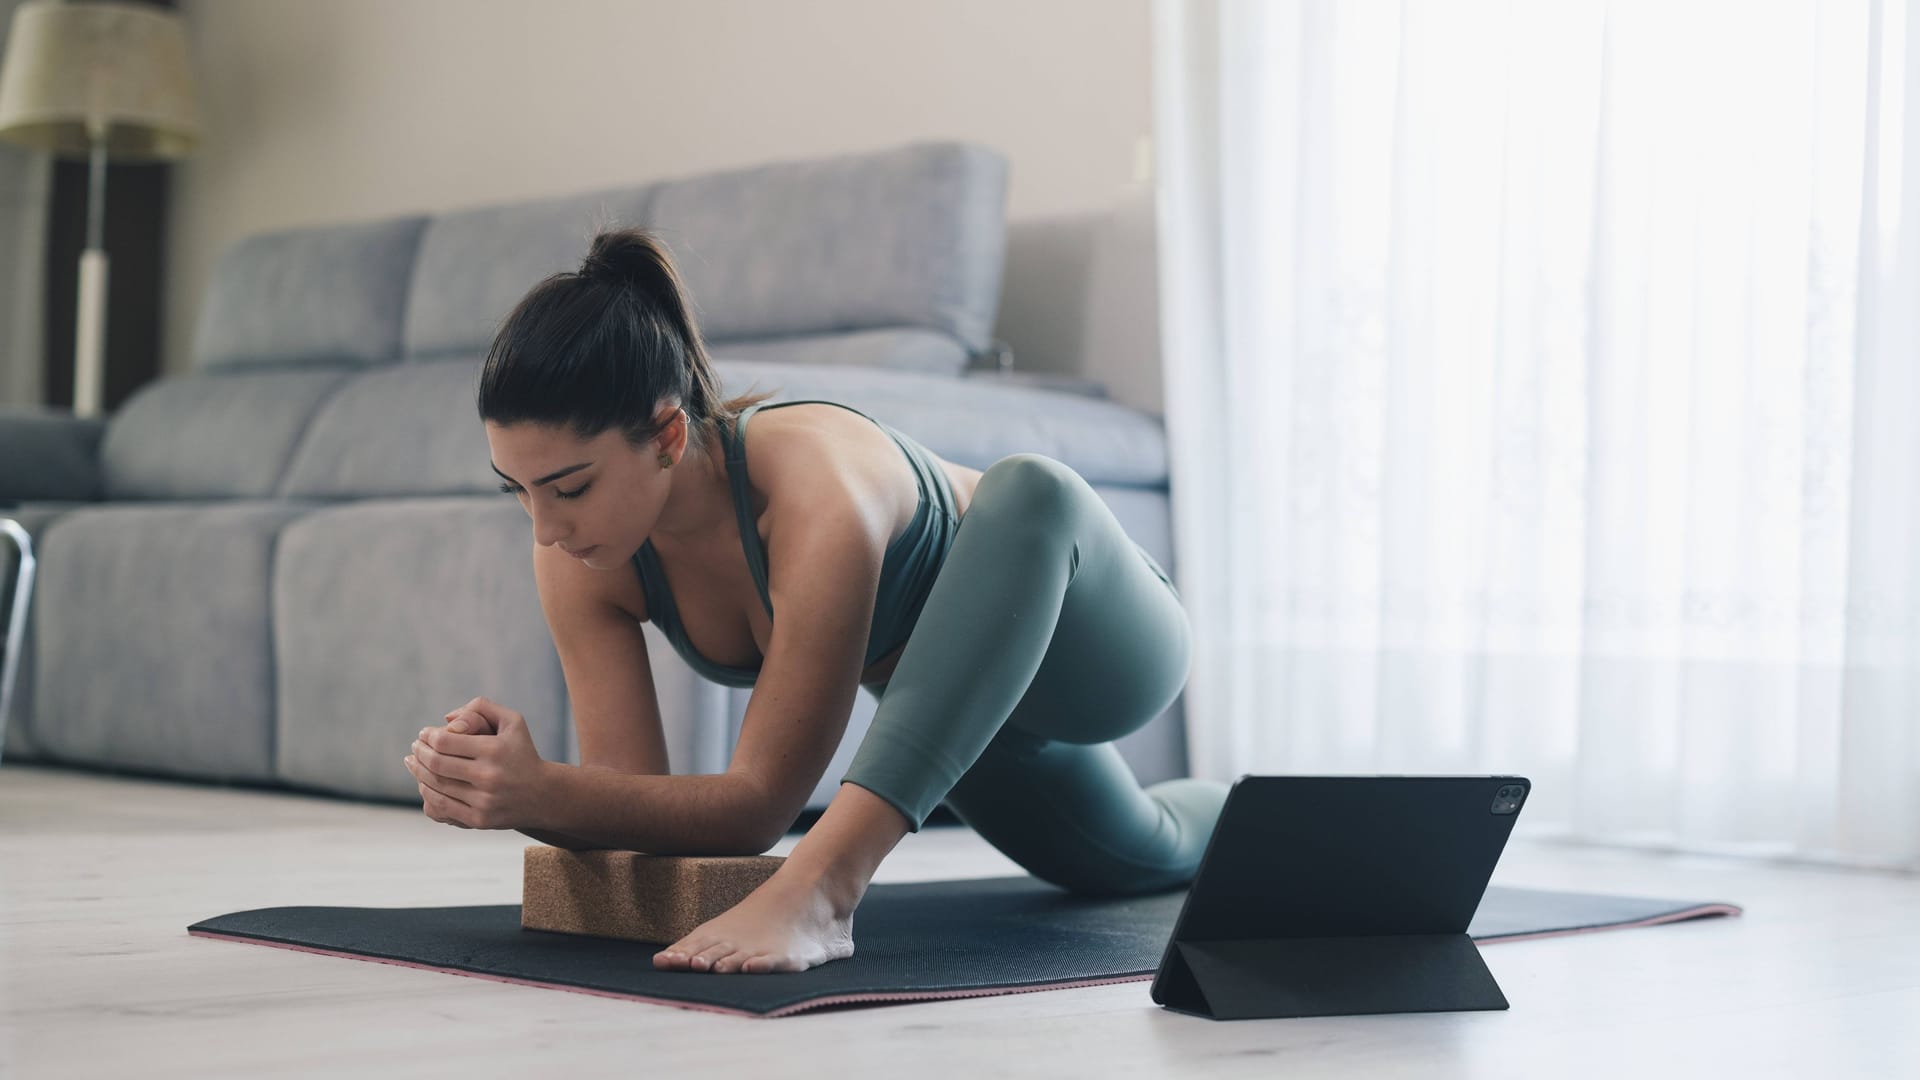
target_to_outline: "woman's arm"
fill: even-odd
[[[755,465],[786,498],[767,539],[770,599],[783,617],[777,618],[727,774],[666,776],[665,751],[645,642],[629,610],[607,601],[604,577],[584,577],[575,560],[535,547],[536,577],[572,700],[583,768],[559,764],[550,769],[540,820],[514,826],[531,836],[543,831],[583,846],[664,854],[753,855],[776,843],[799,814],[837,749],[855,700],[891,522],[823,465],[797,456]],[[612,748],[644,736],[645,741],[622,754]],[[789,499],[804,512],[784,510]]]
[[[615,599],[618,572],[593,571],[556,550],[535,544],[533,552],[535,576],[543,608],[563,666],[583,769],[625,774],[666,775],[670,769],[642,623],[645,618],[644,595],[629,598],[626,606],[639,606],[637,615]],[[517,830],[542,843],[574,850],[630,847],[551,828],[522,828]],[[565,780],[554,785],[553,800],[564,798]],[[578,815],[557,807],[555,815],[570,819]]]
[[[542,843],[571,850],[593,850],[605,847],[605,845],[597,844],[580,837],[550,829],[535,829],[528,826],[516,830],[533,839]]]
[[[635,774],[667,774],[671,772],[643,623],[648,615],[632,570],[597,571],[584,566],[557,548],[534,546],[534,573],[541,604],[561,665],[582,765]]]
[[[523,828],[516,830],[533,839],[542,843],[571,850],[598,850],[603,845],[597,845],[576,837],[551,831]]]
[[[522,713],[478,697],[450,714],[449,730],[423,732],[415,747],[421,761],[423,796],[429,786],[452,805],[436,806],[450,823],[489,829],[512,828],[538,841],[575,850],[620,849],[662,854],[756,855],[774,844],[795,815],[778,820],[764,788],[745,773],[681,776],[627,772],[595,763],[578,766],[539,759]]]
[[[791,821],[774,821],[769,802],[751,781],[737,774],[697,775],[636,775],[603,768],[588,768],[552,763],[547,796],[541,802],[547,810],[544,820],[517,830],[545,843],[572,849],[611,849],[675,855],[758,855],[776,843]]]
[[[779,613],[727,773],[678,776],[630,773],[607,767],[550,765],[541,819],[526,825],[574,838],[587,846],[661,854],[756,855],[773,846],[798,815],[829,764],[849,719],[877,594],[885,538],[883,525],[861,518],[858,505],[816,503],[805,520],[775,532],[769,539],[770,593]],[[585,669],[570,672],[569,685],[584,684]],[[576,722],[593,713],[576,698]],[[562,646],[562,659],[585,652]],[[614,712],[617,699],[607,698],[606,711]]]

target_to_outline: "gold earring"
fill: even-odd
[[[663,469],[670,468],[673,462],[670,456],[667,452],[662,451],[658,456],[658,461]]]

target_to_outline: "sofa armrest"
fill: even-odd
[[[78,418],[69,413],[43,408],[11,406],[0,408],[0,505],[32,500],[92,501],[101,497],[103,490],[99,450],[106,422],[96,418]]]

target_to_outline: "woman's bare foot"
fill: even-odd
[[[720,973],[796,972],[853,955],[852,917],[881,861],[909,829],[910,821],[885,800],[854,783],[844,782],[818,821],[810,828],[771,877],[736,906],[704,924],[653,957],[657,969]]]
[[[792,874],[786,879],[778,872],[733,908],[703,924],[653,957],[656,969],[715,973],[796,972],[853,955],[852,904],[836,903],[830,889],[807,885]]]

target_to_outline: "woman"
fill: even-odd
[[[541,281],[507,318],[488,355],[477,397],[495,468],[532,519],[534,573],[575,712],[581,767],[541,761],[520,714],[481,697],[446,715],[447,727],[425,730],[408,759],[430,817],[463,827],[514,828],[556,846],[694,854],[759,854],[775,844],[799,814],[833,756],[861,685],[880,699],[871,727],[831,803],[773,876],[742,902],[653,956],[656,968],[719,972],[797,971],[853,954],[852,915],[881,860],[941,802],[1034,876],[1077,892],[1107,895],[1165,890],[1190,882],[1225,799],[1225,784],[1180,778],[1142,789],[1110,741],[1145,724],[1175,700],[1188,674],[1190,631],[1175,589],[1082,477],[1042,455],[1014,454],[981,472],[948,463],[888,426],[834,402],[723,399],[668,253],[644,231],[600,233],[580,270]],[[706,678],[754,689],[729,769],[722,775],[670,776],[641,623],[651,620]]]

